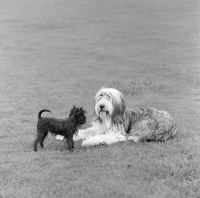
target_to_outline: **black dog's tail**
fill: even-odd
[[[38,119],[41,119],[41,114],[44,112],[48,112],[52,113],[50,110],[44,109],[42,110],[38,113]]]

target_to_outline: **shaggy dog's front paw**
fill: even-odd
[[[89,146],[93,146],[102,144],[106,144],[110,145],[110,144],[119,142],[124,141],[126,141],[126,137],[124,135],[120,134],[106,134],[104,135],[100,135],[86,139],[87,140],[83,141],[82,146],[88,147]]]
[[[100,142],[96,140],[94,139],[96,138],[90,138],[88,139],[87,139],[82,142],[82,146],[86,147],[93,146],[100,144]]]
[[[63,141],[65,137],[61,135],[56,135],[55,140],[62,141]]]
[[[125,136],[121,134],[117,134],[116,137],[118,140],[118,141],[122,142],[120,141],[126,141],[126,137]]]
[[[139,137],[135,136],[132,136],[128,138],[128,140],[136,142],[139,142]]]

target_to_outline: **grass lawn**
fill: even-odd
[[[0,198],[119,198],[195,198],[200,197],[200,58],[200,0],[167,0],[83,0],[0,0],[0,130]],[[178,136],[166,142],[150,143],[139,143],[127,142],[105,146],[86,148],[81,147],[81,141],[76,142],[74,152],[67,151],[65,142],[54,141],[54,136],[49,135],[44,144],[44,149],[37,152],[33,152],[32,144],[36,136],[37,113],[44,108],[50,109],[56,117],[65,118],[73,104],[87,109],[87,122],[82,128],[88,127],[93,116],[94,94],[103,86],[116,88],[123,92],[128,107],[143,106],[151,106],[167,110],[177,123],[179,130]]]

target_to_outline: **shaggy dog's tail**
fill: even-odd
[[[44,112],[48,112],[52,113],[50,110],[44,109],[42,110],[38,113],[38,119],[41,119],[41,114]]]

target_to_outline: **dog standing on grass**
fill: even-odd
[[[67,141],[68,146],[68,150],[72,151],[74,147],[73,135],[77,132],[78,128],[79,128],[86,122],[86,118],[85,114],[86,112],[82,107],[80,108],[73,106],[74,107],[70,110],[69,117],[66,119],[59,119],[48,117],[41,117],[42,112],[52,112],[49,110],[45,109],[41,110],[38,114],[37,132],[37,136],[34,142],[34,146],[33,150],[37,152],[37,144],[40,143],[41,147],[42,149],[44,140],[48,133],[49,132],[53,133],[52,134],[64,136],[64,137]]]

